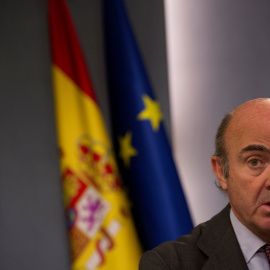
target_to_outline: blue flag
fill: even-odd
[[[162,242],[175,239],[184,234],[189,233],[193,226],[184,195],[180,183],[162,121],[163,119],[158,102],[155,98],[140,55],[136,43],[122,0],[104,0],[105,36],[109,86],[109,94],[115,147],[121,173],[130,195],[135,220],[142,243],[145,249],[151,249]]]

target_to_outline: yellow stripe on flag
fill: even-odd
[[[61,152],[61,169],[63,177],[65,204],[71,220],[70,229],[73,265],[74,270],[90,269],[115,270],[138,269],[138,262],[141,254],[141,250],[130,213],[128,201],[121,186],[115,161],[111,148],[110,142],[107,136],[100,110],[97,104],[87,95],[67,76],[57,66],[53,66],[53,76],[58,137],[59,145]]]
[[[58,140],[61,156],[61,169],[65,206],[65,210],[68,217],[68,228],[70,237],[72,266],[72,270],[117,270],[138,269],[138,264],[141,253],[141,249],[132,219],[128,200],[121,185],[115,160],[113,155],[110,141],[107,135],[100,109],[98,105],[72,20],[65,0],[50,0],[48,5],[51,42],[51,49],[53,64],[53,75],[55,106]]]
[[[58,135],[60,146],[64,144],[66,153],[67,164],[71,163],[76,164],[76,155],[74,155],[75,148],[74,142],[80,138],[83,134],[91,136],[92,141],[96,143],[96,147],[108,149],[111,149],[111,145],[106,133],[99,107],[98,107],[96,103],[83,92],[79,89],[80,88],[56,66],[53,66],[54,84],[55,93],[56,111],[57,119]],[[111,162],[114,162],[111,156]]]

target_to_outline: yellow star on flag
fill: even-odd
[[[128,167],[129,167],[130,163],[130,160],[132,156],[136,156],[137,154],[137,150],[134,148],[133,148],[131,144],[132,134],[131,132],[127,132],[125,136],[123,137],[118,137],[118,139],[120,147],[119,155],[123,160],[125,166]]]
[[[151,122],[152,128],[155,132],[156,131],[159,129],[160,123],[163,117],[159,106],[158,102],[152,99],[147,95],[143,95],[143,100],[145,107],[145,109],[138,114],[137,119],[142,120],[148,120]]]

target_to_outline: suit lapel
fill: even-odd
[[[234,231],[229,228],[228,229],[218,244],[210,255],[208,260],[205,265],[204,264],[203,270],[218,269],[223,270],[227,269],[248,270],[248,268],[241,250],[238,242],[234,233]]]
[[[202,228],[201,236],[198,242],[198,248],[202,250],[209,258],[202,269],[205,270],[216,269],[223,270],[227,269],[248,270],[245,260],[238,242],[232,226],[230,220],[229,216],[230,206],[228,205],[220,214],[216,216],[209,222],[207,227]]]

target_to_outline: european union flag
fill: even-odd
[[[104,0],[104,10],[109,91],[114,139],[121,173],[125,183],[128,187],[133,209],[134,216],[140,237],[145,249],[151,249],[162,242],[175,239],[184,234],[189,233],[193,227],[191,219],[172,156],[162,121],[163,117],[158,102],[154,96],[140,55],[135,40],[122,0]]]

